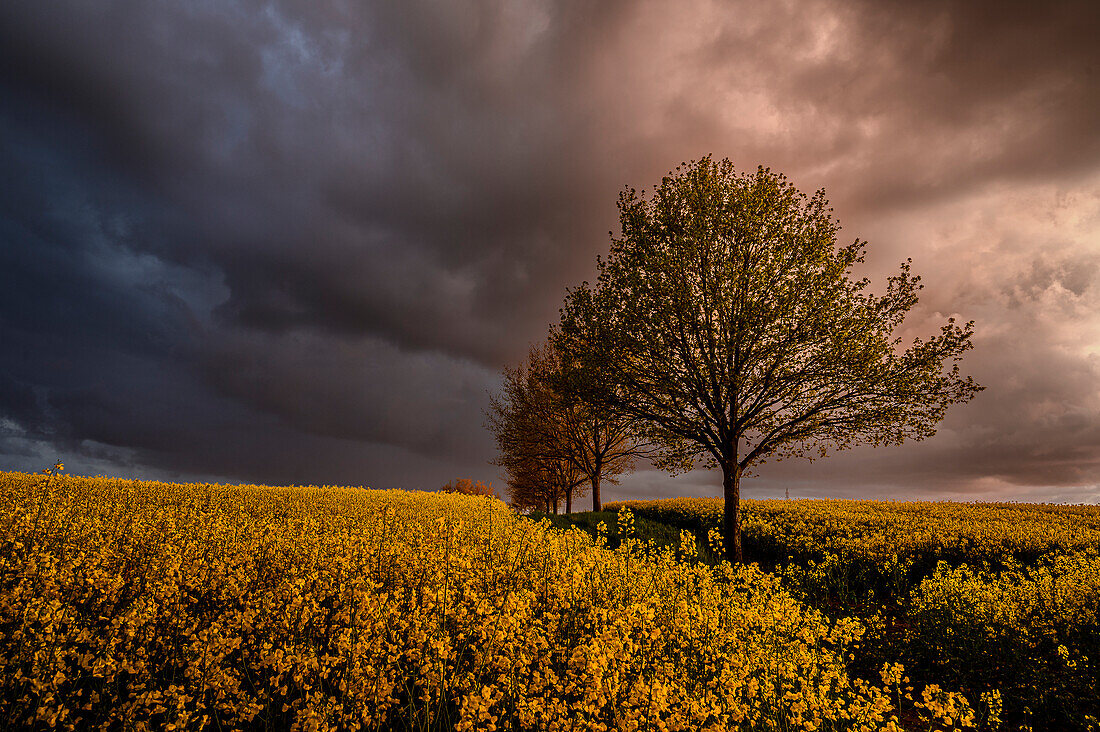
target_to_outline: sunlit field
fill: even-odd
[[[887,659],[903,662],[910,677],[964,691],[971,699],[998,692],[1008,729],[1098,729],[1100,701],[1100,507],[1003,503],[749,500],[742,502],[745,557],[781,577],[783,588],[832,617],[859,617],[870,629],[858,653],[857,665],[871,670]],[[668,530],[684,530],[701,539],[721,525],[720,499],[680,499],[608,504],[610,511],[628,508],[641,520]]]
[[[499,500],[483,497],[345,488],[187,485],[0,472],[0,729],[695,730],[837,730],[998,728],[1002,704],[1014,730],[1040,715],[1086,728],[1095,709],[1099,562],[1087,539],[1098,525],[1094,510],[1009,507],[1037,523],[1035,544],[976,528],[970,546],[983,557],[963,567],[945,535],[938,554],[949,560],[921,576],[927,544],[899,537],[888,556],[881,504],[748,503],[747,546],[793,559],[741,567],[709,561],[705,521],[663,549],[642,540],[630,511],[620,510],[606,531],[561,530],[514,514]],[[937,514],[900,504],[925,517],[923,526],[956,532],[970,510],[978,527],[982,508]],[[859,552],[860,530],[881,574],[834,580]],[[1015,702],[1035,677],[1048,684],[1025,717]],[[843,509],[871,516],[842,541]],[[1064,518],[1066,536],[1086,539],[1052,540]],[[879,594],[888,580],[901,595]],[[815,529],[828,514],[834,529]]]

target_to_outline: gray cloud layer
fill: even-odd
[[[1062,3],[624,3],[171,3],[139,2],[8,4],[0,17],[0,338],[0,465],[34,469],[62,455],[75,470],[169,477],[433,487],[456,475],[491,476],[492,449],[480,415],[501,366],[518,359],[555,316],[565,288],[588,276],[616,221],[614,198],[622,185],[649,186],[678,162],[712,152],[745,168],[761,163],[786,172],[803,190],[826,187],[848,235],[870,240],[867,273],[878,282],[908,255],[928,284],[906,335],[930,334],[948,314],[977,320],[977,346],[965,365],[988,390],[948,416],[938,437],[922,444],[765,467],[757,484],[761,494],[794,484],[815,495],[1010,495],[1091,501],[1100,482],[1100,327],[1097,276],[1100,259],[1100,8],[1094,2]],[[676,482],[644,471],[623,483],[622,493],[714,492],[706,473]]]

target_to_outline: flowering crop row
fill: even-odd
[[[845,665],[864,628],[853,620],[833,621],[794,600],[773,576],[754,568],[704,567],[627,541],[614,551],[580,531],[563,532],[512,515],[501,502],[482,497],[332,488],[280,488],[169,484],[0,473],[0,728],[98,729],[703,730],[896,729],[888,690],[851,677]],[[966,720],[965,703],[950,694],[942,707]]]
[[[1100,545],[1100,506],[1005,503],[909,502],[834,500],[745,500],[741,502],[744,541],[760,558],[821,558],[830,553],[838,555],[856,554],[879,562],[892,556],[958,558],[973,562],[987,561],[998,564],[1011,557],[1026,561],[1045,555],[1070,552]],[[608,511],[627,506],[634,514],[672,525],[705,531],[720,526],[724,502],[717,498],[677,498],[648,501],[630,501],[605,504]]]
[[[743,543],[747,558],[785,576],[788,587],[813,604],[849,612],[861,605],[901,605],[941,561],[996,569],[1100,546],[1100,506],[1047,505],[1008,503],[904,502],[833,500],[750,500],[742,502]],[[606,504],[611,511],[625,507],[648,520],[695,531],[700,540],[721,525],[722,501],[716,498],[677,498]]]

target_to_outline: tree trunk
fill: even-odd
[[[739,485],[742,471],[736,460],[728,460],[723,462],[723,484],[724,502],[723,525],[723,541],[726,559],[732,563],[741,563],[743,559],[741,543],[741,526]]]
[[[572,511],[572,497],[574,489],[573,487],[569,487],[566,492],[566,514],[570,514]]]
[[[593,511],[596,512],[602,511],[602,505],[600,495],[600,474],[598,472],[591,476],[591,480],[593,504]]]

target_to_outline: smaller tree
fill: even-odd
[[[491,397],[486,422],[497,443],[499,455],[493,463],[506,469],[513,506],[538,508],[556,512],[560,502],[564,497],[567,512],[571,512],[573,498],[578,494],[584,478],[568,458],[569,447],[564,436],[560,400],[551,383],[552,369],[544,349],[532,347],[526,361],[516,368],[506,367],[503,371],[503,394]]]
[[[594,511],[602,511],[601,486],[603,481],[618,485],[618,475],[634,471],[638,459],[644,459],[672,473],[691,470],[692,462],[683,449],[671,443],[661,435],[653,436],[649,425],[618,408],[613,400],[606,398],[605,384],[592,380],[592,375],[577,358],[564,358],[556,344],[562,334],[552,327],[546,350],[552,356],[551,383],[557,396],[560,413],[562,437],[567,446],[566,459],[585,475],[591,487]]]
[[[636,459],[653,454],[649,444],[638,439],[634,421],[604,402],[590,399],[584,372],[564,363],[552,340],[545,344],[532,346],[525,362],[517,368],[504,368],[504,388],[502,397],[491,397],[488,426],[496,438],[501,455],[496,463],[509,469],[510,482],[526,483],[530,492],[532,476],[554,485],[565,494],[566,512],[571,512],[573,498],[579,495],[580,485],[587,480],[592,492],[594,511],[602,510],[600,491],[602,482],[618,483],[617,476],[634,469]]]

